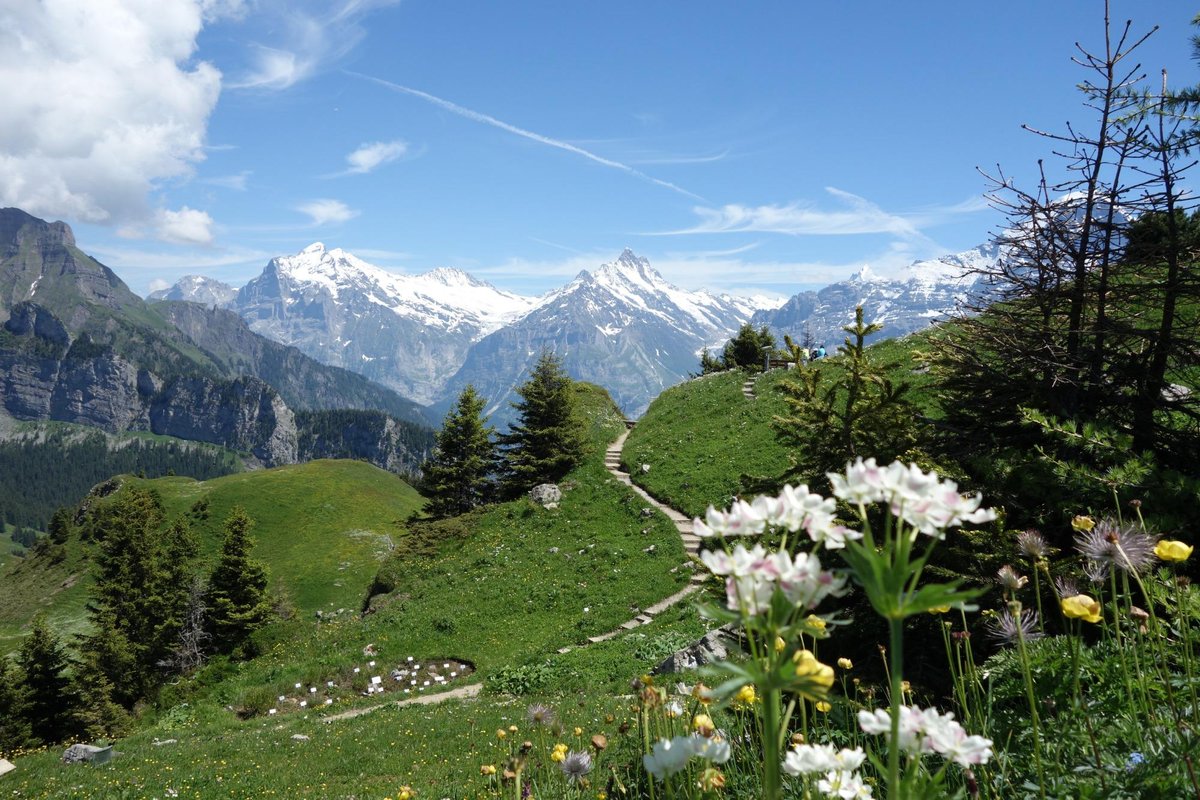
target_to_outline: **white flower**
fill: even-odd
[[[784,504],[781,498],[759,495],[750,504],[754,512],[763,520],[766,525],[781,526],[784,514]]]
[[[955,720],[952,712],[941,713],[932,708],[923,710],[917,707],[902,706],[900,710],[899,748],[909,754],[937,753],[948,759],[965,766],[987,763],[992,754],[992,741],[980,736],[969,736],[959,723]],[[890,716],[887,710],[879,709],[873,711],[862,710],[858,714],[860,729],[869,734],[881,734],[890,736]]]
[[[826,473],[832,484],[834,496],[854,505],[863,505],[884,500],[884,472],[877,464],[873,457],[864,461],[860,458],[852,464],[847,464],[846,474]]]
[[[841,770],[832,770],[826,774],[824,778],[818,781],[818,789],[828,797],[838,798],[842,800],[856,800],[873,797],[872,788],[862,780],[861,776],[854,772]]]
[[[836,752],[833,745],[828,744],[820,745],[797,744],[785,756],[783,767],[788,774],[795,776],[807,773],[822,772],[834,769],[836,762]]]
[[[731,748],[727,741],[720,737],[707,737],[694,733],[686,738],[686,744],[692,755],[717,764],[725,763],[731,757]]]
[[[691,756],[692,752],[685,737],[676,737],[670,740],[661,739],[653,745],[651,753],[643,755],[643,763],[646,770],[658,780],[661,781],[681,770]]]

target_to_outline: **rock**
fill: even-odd
[[[15,765],[8,761],[0,757],[0,776],[12,771],[15,769]]]
[[[173,744],[177,743],[178,740],[173,738],[164,740],[160,740],[156,738],[150,743],[154,746],[161,746]]]
[[[294,734],[291,738],[296,741],[309,741],[310,737],[306,735],[302,734]]]
[[[654,508],[646,507],[641,510],[641,516],[644,518],[651,518],[654,514]]]
[[[372,656],[377,655],[377,651],[375,646],[372,642],[363,648],[362,652],[364,656]]]
[[[104,764],[111,760],[112,754],[112,746],[102,747],[84,744],[73,744],[65,750],[61,760],[66,764],[85,763]]]
[[[704,665],[727,659],[731,649],[737,648],[737,641],[730,631],[723,627],[709,632],[699,640],[669,656],[653,670],[653,674],[666,674],[695,669]]]
[[[546,483],[533,487],[529,492],[528,496],[534,502],[549,508],[553,503],[555,507],[562,497],[562,493],[559,487],[555,484]]]
[[[640,467],[642,473],[645,474],[650,472],[651,468],[649,464],[643,463]]]
[[[556,554],[560,552],[560,549],[557,547],[551,547],[548,552],[551,554]]]

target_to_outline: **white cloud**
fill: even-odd
[[[240,9],[242,3],[231,0],[54,0],[50,2],[4,3],[0,10],[0,83],[4,88],[4,102],[0,104],[0,205],[18,206],[34,214],[118,226],[154,226],[168,219],[164,231],[175,236],[185,218],[188,236],[201,235],[198,213],[189,209],[176,212],[152,209],[146,198],[162,181],[190,176],[194,165],[203,159],[206,124],[221,91],[221,73],[209,63],[192,60],[204,20]]]
[[[947,221],[952,216],[986,210],[988,206],[983,198],[972,198],[953,206],[901,213],[888,212],[869,200],[833,187],[827,187],[826,192],[841,203],[842,207],[836,209],[818,208],[810,203],[795,202],[787,205],[771,205],[749,206],[729,204],[718,209],[699,207],[693,209],[701,221],[691,228],[662,232],[654,235],[674,235],[753,232],[817,236],[838,236],[876,234],[888,234],[907,240],[927,240],[921,228],[932,227]]]
[[[230,87],[239,89],[284,90],[310,77],[348,54],[366,34],[360,23],[367,14],[377,9],[396,4],[400,0],[345,0],[331,8],[326,0],[293,1],[281,4],[262,4],[264,15],[271,17],[272,26],[282,30],[277,40],[270,44],[254,43],[249,50],[250,67]]]
[[[248,169],[236,174],[203,178],[200,182],[207,184],[238,191],[246,191],[249,177],[252,173]]]
[[[309,215],[314,225],[321,225],[329,223],[342,223],[358,216],[359,212],[350,208],[341,201],[332,199],[318,199],[298,206],[297,210]]]
[[[360,146],[346,157],[349,167],[348,172],[355,174],[365,174],[382,165],[398,159],[408,152],[408,144],[400,139],[387,142],[376,142],[366,143]]]
[[[179,211],[163,210],[158,211],[156,230],[159,238],[173,243],[208,245],[213,241],[213,220],[207,212],[196,210],[183,206]]]
[[[169,282],[161,278],[155,278],[150,281],[148,285],[149,292],[153,292],[168,289],[173,285]]]

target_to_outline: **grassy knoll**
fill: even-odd
[[[223,535],[223,523],[234,505],[242,505],[255,522],[256,556],[270,568],[273,589],[303,614],[311,615],[315,610],[358,609],[365,589],[381,563],[404,534],[404,521],[424,503],[420,495],[396,476],[363,462],[323,460],[268,470],[240,473],[202,482],[177,476],[150,480],[125,477],[126,483],[154,489],[161,496],[169,520],[182,515],[189,520],[204,558],[215,558]],[[14,649],[24,626],[37,610],[45,610],[54,629],[64,633],[76,633],[86,625],[84,605],[90,583],[89,546],[74,538],[65,548],[65,559],[56,563],[46,558],[6,559],[0,570],[0,652]]]
[[[778,370],[755,376],[755,399],[746,399],[741,390],[747,374],[737,370],[707,375],[672,387],[657,397],[628,437],[622,461],[640,487],[688,515],[701,516],[710,504],[722,508],[728,505],[732,496],[743,492],[742,476],[767,477],[781,474],[789,462],[786,449],[776,440],[770,421],[788,410],[776,387],[789,376],[786,371]],[[927,348],[927,333],[881,342],[868,350],[878,362],[897,364],[890,372],[893,379],[911,383],[911,397],[927,417],[940,417],[933,391],[933,379],[920,353]],[[841,358],[831,357],[809,367],[837,373],[841,368]],[[651,467],[644,473],[642,464]]]

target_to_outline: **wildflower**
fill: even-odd
[[[786,644],[785,640],[781,637],[777,636],[775,640],[774,645],[775,652],[779,653],[783,652],[786,648]]]
[[[573,784],[584,778],[592,769],[592,756],[585,751],[570,751],[560,763],[560,768],[569,783]]]
[[[568,751],[567,745],[560,743],[554,746],[550,756],[551,760],[557,763],[561,763],[566,759]]]
[[[785,756],[784,770],[795,777],[801,774],[834,770],[853,771],[859,768],[865,760],[865,754],[862,748],[835,750],[833,745],[810,745],[801,743],[794,746]]]
[[[534,703],[528,707],[526,715],[527,720],[533,725],[551,726],[555,721],[555,715],[552,709],[540,703]]]
[[[1071,527],[1077,531],[1084,532],[1092,531],[1096,523],[1090,516],[1082,515],[1076,515],[1071,522]]]
[[[684,710],[682,705],[677,701],[673,700],[664,707],[664,711],[667,717],[672,718],[676,718],[682,715]]]
[[[846,800],[853,800],[868,799],[873,797],[871,786],[867,785],[858,773],[838,770],[834,770],[827,773],[817,784],[819,790],[829,797],[842,798]]]
[[[1187,560],[1192,553],[1194,548],[1178,540],[1162,540],[1157,543],[1154,550],[1154,554],[1163,561],[1180,562]]]
[[[1101,585],[1108,578],[1108,564],[1104,562],[1085,559],[1083,566],[1084,575],[1092,585]]]
[[[510,725],[508,728],[508,732],[513,734],[517,733],[519,729],[516,725]]]
[[[1035,561],[1047,558],[1052,551],[1042,535],[1034,529],[1029,529],[1017,535],[1017,548],[1025,555]]]
[[[1101,622],[1101,607],[1099,602],[1085,594],[1080,594],[1060,600],[1061,609],[1064,615],[1069,618],[1078,618],[1090,623]]]
[[[1126,771],[1132,771],[1145,762],[1145,758],[1142,753],[1134,751],[1130,753],[1125,766]]]
[[[416,795],[416,791],[406,785],[400,788],[397,794],[397,800],[413,800]]]
[[[1127,572],[1132,571],[1142,571],[1151,564],[1151,560],[1155,552],[1157,539],[1154,535],[1143,532],[1130,525],[1123,525],[1111,519],[1105,519],[1098,522],[1076,540],[1076,549],[1088,559],[1110,565]]]
[[[492,776],[496,774],[497,770],[495,765],[485,764],[480,766],[480,774],[487,776]]]
[[[1014,593],[1028,584],[1028,578],[1020,575],[1009,565],[1005,565],[1000,568],[997,573],[997,581],[1008,594]]]
[[[734,696],[734,702],[743,705],[751,705],[757,701],[755,687],[751,684],[747,684],[742,686]]]
[[[816,711],[823,713],[828,713],[832,709],[832,705],[826,701],[818,701],[815,705]]]
[[[827,624],[825,620],[815,615],[810,615],[804,619],[805,625],[811,630],[822,632],[826,630]]]
[[[1058,596],[1062,598],[1073,596],[1079,593],[1075,582],[1068,578],[1063,577],[1059,577],[1054,580],[1055,590]]]
[[[702,683],[698,683],[692,688],[691,696],[704,707],[710,705],[713,700],[713,694],[711,689]]]
[[[731,755],[731,748],[727,741],[721,736],[706,737],[696,734],[692,734],[686,737],[682,737],[691,755],[719,764],[728,761]]]
[[[496,733],[496,737],[501,740],[505,739],[507,735],[507,731],[503,729],[497,729]]]
[[[951,609],[951,605],[941,605],[932,607],[927,612],[935,615],[948,613]]]
[[[796,676],[803,679],[824,689],[831,687],[834,681],[834,673],[833,668],[818,661],[813,653],[808,650],[799,650],[793,657],[795,668]]]
[[[714,767],[709,767],[704,770],[697,782],[697,787],[706,792],[715,792],[725,787],[726,781],[725,775]]]
[[[703,736],[710,736],[715,730],[715,726],[711,718],[706,714],[696,714],[692,721],[692,730]]]
[[[923,710],[917,707],[901,706],[900,711],[900,739],[898,743],[901,750],[910,754],[936,753],[965,767],[988,762],[992,754],[992,742],[984,737],[969,735],[953,718],[953,712],[943,714],[932,708]],[[869,734],[890,736],[891,720],[889,712],[883,708],[872,711],[863,710],[858,713],[859,728]]]
[[[838,667],[844,670],[848,670],[853,669],[853,663],[851,659],[844,657],[838,659],[837,663]]]
[[[1043,637],[1038,628],[1038,621],[1037,612],[1030,610],[1024,610],[1017,615],[1010,609],[1003,609],[990,619],[987,625],[989,634],[999,642],[1010,645],[1017,643],[1020,638],[1028,642]]]
[[[602,734],[592,735],[591,742],[592,747],[598,752],[603,751],[607,746],[607,738]]]
[[[661,781],[682,769],[692,754],[683,737],[677,737],[673,739],[661,739],[653,745],[652,752],[643,755],[643,766],[655,779]]]

